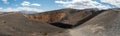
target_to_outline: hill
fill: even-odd
[[[80,25],[75,28],[71,30],[69,30],[72,36],[119,36],[120,34],[119,35],[120,29],[120,9],[110,9],[112,10],[107,10],[100,14],[89,20],[81,25]]]
[[[23,14],[19,13],[13,13],[11,14],[3,15],[5,14],[1,15],[0,16],[0,25],[1,29],[0,27],[1,31],[0,29],[0,34],[2,34],[13,36],[32,36],[32,34],[37,33],[37,34],[42,33],[48,33],[52,32],[50,33],[57,31],[64,30],[64,29],[50,25],[51,24],[39,22],[30,20],[23,16]],[[54,29],[54,30],[53,31],[53,29]],[[1,36],[3,35],[0,35]]]
[[[16,12],[12,13],[2,14],[0,16],[0,36],[118,36],[120,35],[119,33],[120,29],[119,31],[120,28],[119,27],[120,23],[119,25],[120,19],[119,21],[120,15],[119,16],[120,12],[120,9],[115,9],[101,10],[91,9],[87,9],[81,10],[77,9],[65,8],[67,9],[63,9],[57,10],[49,11],[41,13],[33,14],[24,14]]]

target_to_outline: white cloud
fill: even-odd
[[[24,1],[20,4],[23,6],[30,6],[30,2],[26,1]]]
[[[100,1],[104,2],[114,5],[118,7],[120,7],[120,0],[102,0]]]
[[[2,11],[3,8],[0,7],[0,11]]]
[[[32,11],[39,12],[43,12],[44,10],[39,9],[35,8],[25,7],[19,7],[17,8],[4,8],[6,9],[0,8],[0,10],[3,12],[7,12],[18,11]]]
[[[0,6],[0,11],[2,9]]]
[[[17,10],[22,11],[20,10],[27,11],[34,11],[39,12],[43,11],[43,10],[35,8],[23,7],[18,7]]]
[[[34,3],[30,5],[34,6],[40,6],[40,4],[36,3]]]
[[[82,9],[91,8],[95,8],[104,9],[113,8],[111,6],[102,4],[100,2],[91,0],[76,0],[68,1],[58,0],[54,2],[56,3],[63,6],[71,8]],[[101,2],[108,3],[112,5],[114,5],[118,7],[120,7],[120,0],[100,0]]]
[[[27,1],[24,1],[20,4],[23,6],[40,6],[40,4],[36,3],[31,3]]]
[[[9,4],[8,0],[2,0],[4,4]]]

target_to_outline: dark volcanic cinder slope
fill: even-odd
[[[87,9],[81,10],[66,8],[68,9],[62,9],[53,11],[43,12],[45,13],[32,14],[28,14],[16,13],[12,13],[8,14],[10,13],[3,15],[5,14],[0,15],[0,36],[118,36],[120,35],[119,31],[120,33],[120,9],[115,9],[103,10]]]
[[[120,36],[120,9],[115,10],[113,9],[114,10],[109,10],[105,11],[99,15],[93,18],[81,25],[80,25],[77,27],[71,30],[70,29],[70,34],[71,32],[72,36]]]
[[[1,15],[0,16],[0,36],[4,35],[2,36],[6,35],[7,36],[7,35],[12,36],[44,36],[49,34],[50,32],[50,34],[50,36],[54,36],[55,35],[51,35],[52,34],[56,34],[60,31],[65,29],[63,29],[55,26],[49,25],[51,24],[39,22],[30,20],[25,17],[20,13],[11,13],[13,14]],[[68,36],[66,32],[66,35],[63,35],[64,33],[60,36]],[[59,33],[59,35],[60,35],[60,34]]]
[[[80,19],[81,19],[92,14],[92,12],[88,11],[81,10],[66,8],[68,9],[63,9],[51,11],[46,12],[42,13],[34,14],[29,15],[25,15],[26,17],[33,20],[45,22],[49,23],[60,22],[61,21],[65,21],[65,22],[62,23],[69,23],[73,24],[74,23],[73,20],[70,19],[75,18],[77,22],[79,18]],[[78,18],[75,16],[80,16]],[[67,21],[65,20],[69,20]]]
[[[25,16],[29,19],[36,21],[39,21],[49,23],[55,26],[61,27],[64,28],[71,28],[79,25],[83,23],[97,15],[101,13],[103,10],[99,10],[89,9],[81,10],[66,8],[68,9],[63,9],[51,11],[46,12],[42,13],[34,14],[26,15],[25,13],[24,17]],[[79,22],[79,23],[78,24],[78,22]]]

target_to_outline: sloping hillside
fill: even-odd
[[[19,13],[11,13],[13,14],[1,15],[0,16],[0,34],[3,34],[13,36],[31,36],[35,35],[38,36],[38,34],[50,33],[59,32],[60,30],[64,30],[64,29],[50,25],[51,24],[39,22],[30,20],[23,16],[23,14]]]
[[[74,29],[70,30],[71,35],[74,36],[119,36],[120,35],[119,31],[120,33],[120,9],[111,9],[113,10],[109,10],[105,11],[97,16],[84,23],[83,24],[78,26],[75,28]]]
[[[56,26],[64,28],[72,28],[74,26],[80,25],[81,24],[92,18],[97,15],[103,11],[105,10],[98,10],[90,9],[80,10],[76,9],[66,8],[67,9],[62,9],[58,10],[50,11],[42,13],[34,14],[25,14],[24,16],[31,20],[42,22],[49,23]],[[77,23],[80,22],[79,24]],[[65,25],[67,26],[64,26]]]
[[[120,33],[119,27],[120,23],[119,25],[120,19],[120,9],[116,9],[102,10],[90,9],[86,9],[82,10],[74,9],[66,8],[68,9],[63,9],[51,11],[41,13],[33,14],[25,14],[19,13],[15,12],[17,13],[13,13],[1,14],[0,17],[0,36],[118,36],[120,35],[119,31]]]

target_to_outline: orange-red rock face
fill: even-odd
[[[29,19],[38,21],[45,22],[55,22],[59,21],[64,17],[65,17],[66,14],[63,12],[53,12],[49,13],[45,13],[33,15],[23,15]]]

